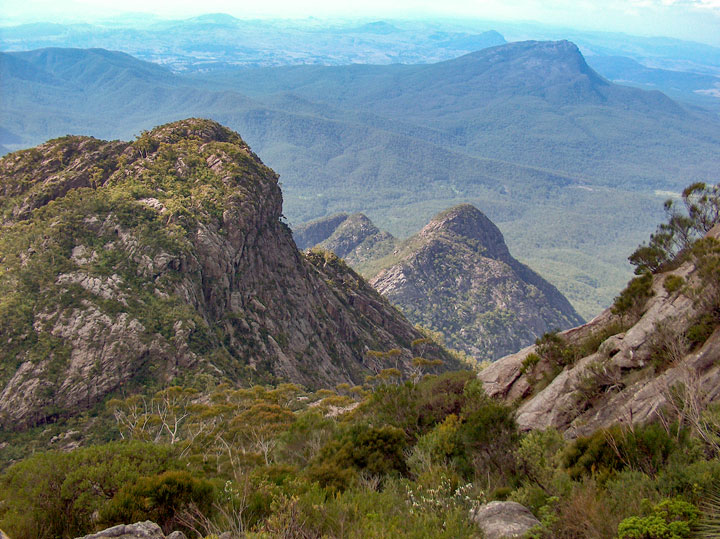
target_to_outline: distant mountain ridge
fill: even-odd
[[[572,327],[584,322],[563,295],[535,272],[512,257],[498,228],[476,208],[468,204],[462,204],[441,212],[415,235],[402,242],[380,231],[362,214],[351,216],[340,215],[312,223],[301,230],[323,230],[326,237],[317,244],[334,252],[368,277],[372,286],[407,315],[410,320],[441,334],[448,345],[465,352],[479,360],[492,360],[530,344],[545,332]]]
[[[210,117],[241,131],[260,155],[282,175],[287,218],[295,224],[341,211],[366,213],[379,227],[401,238],[415,233],[439,210],[467,200],[480,207],[499,225],[514,252],[555,282],[586,317],[599,312],[628,278],[628,269],[622,265],[626,254],[650,231],[658,219],[656,193],[678,190],[691,178],[708,179],[719,166],[720,123],[707,114],[682,108],[657,92],[647,92],[610,83],[590,71],[576,47],[566,42],[525,42],[490,48],[451,61],[425,65],[295,66],[269,69],[246,69],[185,76],[169,74],[157,66],[132,68],[123,54],[107,60],[97,52],[84,52],[88,59],[77,62],[77,51],[52,51],[54,56],[65,54],[69,65],[85,66],[85,72],[61,79],[75,71],[55,63],[52,72],[46,70],[42,54],[10,57],[27,61],[53,79],[53,86],[1,75],[0,115],[4,129],[23,142],[3,143],[9,150],[68,133],[86,133],[106,139],[129,138],[154,125],[188,116]]]

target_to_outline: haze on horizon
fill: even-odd
[[[453,18],[490,20],[508,22],[535,22],[557,26],[565,26],[582,30],[617,32],[648,36],[665,36],[720,46],[720,0],[500,0],[397,0],[391,5],[383,0],[344,3],[328,0],[311,0],[301,3],[284,0],[267,0],[261,3],[237,2],[226,0],[125,0],[121,5],[111,0],[0,0],[0,19],[5,25],[32,22],[89,22],[129,15],[153,15],[165,18],[185,18],[210,13],[225,13],[241,19],[300,19],[312,17],[323,19],[352,18],[387,18],[404,19]]]

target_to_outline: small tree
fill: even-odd
[[[655,234],[651,235],[649,243],[641,245],[629,258],[630,263],[636,266],[635,273],[639,275],[648,271],[656,272],[690,247],[698,239],[702,237],[716,224],[720,221],[720,184],[713,186],[700,182],[696,182],[684,189],[681,195],[682,207],[677,201],[670,199],[665,202],[664,208],[668,218],[667,222],[660,225]]]

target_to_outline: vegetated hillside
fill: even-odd
[[[691,216],[671,208],[671,220],[631,257],[641,273],[618,298],[613,315],[633,327],[622,335],[600,320],[561,336],[547,335],[525,361],[501,360],[480,373],[465,371],[422,376],[429,362],[416,359],[412,373],[389,368],[353,387],[347,384],[312,392],[291,384],[242,388],[201,378],[145,396],[126,395],[99,405],[92,420],[105,420],[102,443],[78,448],[84,432],[62,430],[61,422],[35,430],[35,438],[17,445],[8,430],[0,430],[0,526],[16,539],[35,539],[43,533],[51,537],[76,537],[115,525],[148,520],[157,522],[164,535],[176,530],[207,536],[213,534],[322,537],[472,538],[491,523],[516,531],[518,510],[532,535],[544,539],[569,537],[666,538],[716,537],[718,511],[714,495],[720,475],[720,408],[717,385],[720,312],[720,224],[704,239],[697,240],[711,222],[720,220],[720,189],[697,184],[683,191]],[[541,393],[516,407],[485,393],[516,399],[529,384]],[[547,383],[577,391],[537,400]],[[594,426],[620,422],[598,430],[571,417],[595,410],[584,417]],[[399,361],[394,352],[374,356]],[[62,450],[42,452],[43,443]],[[655,421],[645,424],[656,404]],[[658,338],[649,350],[646,339]],[[543,409],[525,407],[543,402]],[[579,387],[573,380],[583,372]]]
[[[711,171],[700,163],[709,164],[715,160],[706,152],[708,141],[717,144],[720,139],[717,123],[708,115],[696,115],[684,109],[660,92],[648,92],[611,83],[591,69],[575,45],[567,41],[549,42],[529,42],[512,43],[481,50],[455,59],[428,65],[363,66],[336,67],[296,66],[213,75],[215,79],[231,82],[234,88],[254,96],[275,92],[285,92],[348,109],[366,110],[376,115],[433,129],[446,146],[461,148],[468,153],[578,175],[598,184],[616,185],[628,182],[655,184],[659,178],[668,178],[672,170],[705,174]],[[689,159],[677,149],[678,135],[697,140],[688,148],[698,160]],[[677,168],[662,171],[659,162],[648,162],[648,152],[662,162]],[[667,160],[670,154],[680,160],[673,165]],[[668,144],[667,135],[675,141]]]
[[[31,149],[7,155],[0,162],[0,419],[4,427],[19,428],[78,413],[116,391],[142,391],[197,372],[235,381],[289,380],[312,387],[357,381],[386,367],[371,351],[398,350],[395,360],[401,371],[418,352],[412,343],[424,337],[336,256],[322,251],[302,256],[293,243],[289,228],[281,222],[282,198],[275,172],[264,166],[237,134],[209,120],[185,120],[153,129],[131,143],[102,141],[86,137],[64,137]],[[453,360],[423,340],[422,346],[431,359]]]
[[[614,85],[593,73],[572,44],[529,42],[487,49],[447,62],[424,65],[299,66],[271,69],[242,69],[184,77],[154,67],[131,66],[126,55],[63,49],[7,54],[37,71],[33,77],[2,72],[0,114],[9,141],[1,143],[12,150],[67,133],[87,133],[100,138],[128,138],[153,125],[190,116],[210,117],[242,132],[244,137],[282,177],[287,219],[294,225],[341,211],[365,213],[381,228],[402,239],[418,231],[434,214],[454,204],[469,202],[483,208],[504,233],[513,252],[560,288],[584,317],[592,317],[611,302],[614,291],[625,283],[630,272],[623,264],[625,256],[650,230],[659,217],[656,191],[678,191],[689,177],[706,178],[718,168],[718,120],[685,110],[659,94]]]
[[[582,323],[582,319],[558,290],[529,268],[512,257],[498,228],[484,215],[472,205],[464,204],[449,209],[436,216],[417,234],[402,242],[379,230],[362,214],[350,216],[339,222],[337,216],[311,223],[301,230],[324,230],[327,237],[317,245],[335,252],[369,279],[371,285],[404,313],[412,321],[441,334],[447,344],[480,360],[492,360],[527,345],[547,331],[567,328]]]
[[[689,212],[672,211],[669,223],[661,226],[648,245],[641,246],[630,258],[640,273],[617,298],[614,305],[588,324],[557,334],[547,334],[527,349],[499,360],[479,374],[489,395],[514,402],[519,406],[516,416],[520,429],[556,428],[569,437],[586,436],[617,423],[631,425],[677,418],[682,423],[693,424],[711,436],[712,415],[700,417],[702,411],[719,400],[720,358],[720,223],[720,206],[720,188],[694,184],[682,193]]]

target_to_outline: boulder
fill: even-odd
[[[107,538],[118,539],[165,539],[165,536],[158,525],[150,521],[145,521],[127,525],[121,524],[93,534],[87,535],[78,539],[103,539]]]
[[[527,508],[517,502],[508,502],[494,501],[479,507],[471,512],[470,519],[480,527],[486,539],[501,539],[521,537],[533,527],[541,523]]]

